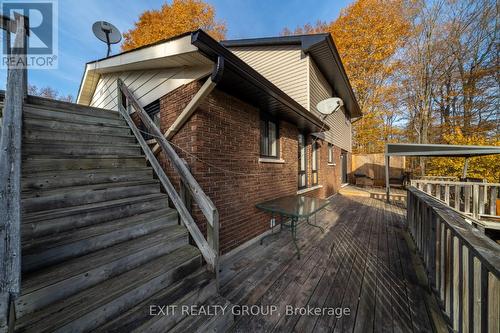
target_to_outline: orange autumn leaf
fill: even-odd
[[[292,31],[286,27],[282,32],[283,35],[330,32],[337,48],[364,117],[355,123],[353,127],[354,131],[353,146],[354,152],[382,152],[386,141],[397,141],[403,133],[393,124],[399,116],[397,107],[398,99],[397,81],[393,79],[400,67],[400,63],[395,56],[402,47],[409,34],[410,24],[406,14],[403,0],[358,0],[341,11],[340,16],[330,23],[318,21],[315,26],[307,24]]]
[[[125,51],[133,49],[175,36],[183,33],[196,30],[201,28],[217,40],[223,39],[227,30],[224,22],[216,20],[214,7],[200,0],[173,0],[172,4],[165,3],[159,10],[147,10],[140,15],[139,20],[135,23],[135,27],[124,34],[124,42],[121,49]]]

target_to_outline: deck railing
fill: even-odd
[[[183,199],[177,192],[157,160],[154,154],[144,139],[141,133],[131,118],[123,103],[121,94],[118,93],[118,104],[120,113],[125,119],[142,148],[168,195],[178,212],[184,225],[185,225],[209,266],[218,279],[219,243],[219,218],[218,211],[212,201],[204,192],[192,175],[185,163],[179,156],[161,132],[138,102],[134,95],[122,81],[118,79],[118,91],[123,93],[126,98],[128,103],[135,111],[146,128],[154,137],[160,147],[163,151],[181,180],[183,189],[188,190],[207,220],[207,238],[206,241],[193,218]]]
[[[449,317],[450,323],[454,330],[461,332],[499,332],[500,328],[500,246],[465,221],[465,217],[444,203],[414,187],[409,187],[408,192],[407,219],[409,230],[424,262],[430,283],[442,305],[444,311]]]
[[[497,212],[497,202],[500,192],[500,183],[463,182],[435,180],[426,180],[411,180],[411,185],[444,202],[451,207],[462,213],[470,216],[478,220],[492,218],[500,218]]]
[[[21,237],[20,233],[21,215],[21,157],[22,123],[22,112],[27,90],[26,50],[28,18],[16,13],[15,20],[5,17],[0,17],[0,27],[5,30],[8,63],[7,74],[7,85],[5,94],[0,145],[0,333],[12,328],[14,324],[13,308],[14,300],[20,291],[21,269]],[[10,33],[15,33],[14,45],[11,49]]]

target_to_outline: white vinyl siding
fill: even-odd
[[[325,132],[322,138],[340,148],[350,152],[352,151],[352,128],[351,123],[345,112],[344,108],[341,109],[332,114],[327,117],[325,122],[329,125],[330,129],[329,131]],[[316,66],[313,60],[309,58],[309,71],[310,81],[309,79],[310,100],[311,110],[321,117],[322,117],[317,111],[316,105],[320,101],[333,96],[332,89],[322,74]]]
[[[334,91],[309,55],[304,56],[299,45],[283,45],[281,46],[261,46],[231,47],[230,50],[304,107],[322,118],[316,109],[316,105],[320,101],[334,96]],[[330,143],[347,151],[352,152],[352,128],[350,120],[346,113],[344,108],[327,117],[326,122],[329,126],[330,130],[318,136]]]
[[[230,48],[231,51],[274,84],[304,107],[309,108],[309,102],[307,88],[308,64],[307,57],[304,57],[299,46],[295,45],[285,45],[283,46],[249,47],[234,47]]]
[[[207,75],[211,69],[207,67],[192,67],[188,68],[182,67],[177,68],[157,69],[152,70],[130,71],[115,73],[108,73],[100,75],[96,89],[91,99],[90,106],[113,110],[117,110],[117,79],[120,77],[133,93],[138,100],[142,107],[147,105],[180,86]]]

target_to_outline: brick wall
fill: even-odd
[[[260,152],[259,143],[260,137],[259,110],[215,88],[189,120],[171,140],[179,155],[187,161],[195,178],[206,193],[212,200],[219,211],[220,223],[220,242],[221,252],[225,253],[268,230],[269,226],[269,216],[255,208],[256,203],[282,196],[296,194],[297,190],[298,150],[298,129],[293,125],[284,121],[280,121],[280,154],[285,163],[259,163]],[[192,82],[177,89],[164,96],[160,101],[161,123],[162,133],[167,130],[201,86],[201,82]],[[328,145],[320,140],[318,181],[324,187],[306,193],[311,196],[328,197],[338,190],[340,183],[340,149],[335,146],[335,156],[336,166],[327,165]],[[175,187],[179,189],[179,180],[161,152],[160,161]],[[202,232],[206,233],[206,221],[197,207],[193,204],[193,214]],[[311,159],[311,138],[308,138],[308,181],[310,181]]]

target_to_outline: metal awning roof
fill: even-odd
[[[385,170],[386,192],[386,199],[388,203],[390,199],[389,168],[390,168],[390,156],[413,156],[442,157],[446,156],[453,157],[466,157],[466,160],[464,166],[464,178],[466,177],[467,163],[467,157],[469,157],[500,154],[500,146],[485,146],[463,145],[430,144],[394,143],[388,143],[385,147]]]
[[[500,146],[484,146],[462,145],[431,144],[421,144],[399,143],[391,143],[386,144],[385,153],[386,156],[433,156],[437,157],[441,156],[462,157],[468,157],[488,155],[500,154]]]

